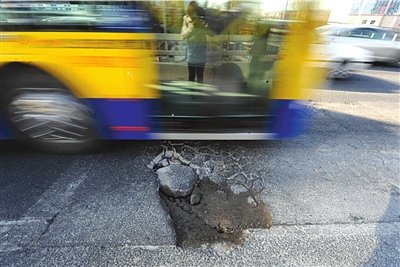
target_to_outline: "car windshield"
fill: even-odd
[[[390,31],[385,31],[385,33],[382,38],[382,39],[387,40],[392,40],[398,35],[394,32]]]

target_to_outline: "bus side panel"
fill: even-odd
[[[133,139],[151,139],[151,134],[154,130],[150,116],[157,108],[158,100],[152,99],[115,99],[93,98],[83,100],[91,107],[94,114],[94,118],[97,125],[98,133],[99,137],[104,139],[128,140]]]
[[[276,119],[272,125],[271,131],[276,134],[277,139],[293,138],[298,136],[305,132],[308,127],[307,121],[310,121],[306,119],[308,115],[306,109],[306,105],[300,101],[292,100],[275,100],[273,106],[273,113]]]

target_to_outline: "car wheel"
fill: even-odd
[[[390,66],[396,67],[400,67],[400,60],[398,59],[394,59],[388,62],[389,67]]]
[[[95,145],[96,141],[95,129],[90,110],[82,102],[63,86],[53,78],[41,73],[37,73],[29,76],[20,74],[15,76],[13,81],[8,83],[5,100],[3,100],[3,106],[11,128],[15,134],[17,139],[42,150],[53,152],[70,153],[84,152],[91,148]]]
[[[331,69],[328,73],[328,78],[333,79],[346,79],[350,77],[351,76],[351,72],[348,68],[348,62],[345,60],[344,60],[338,65],[337,65]]]

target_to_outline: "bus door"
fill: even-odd
[[[160,122],[162,130],[190,132],[271,133],[277,138],[293,136],[298,131],[293,128],[302,107],[299,103],[307,97],[307,89],[312,84],[317,84],[322,76],[305,66],[310,59],[310,45],[313,40],[315,26],[324,20],[320,13],[314,9],[313,3],[303,3],[292,15],[292,20],[261,20],[256,9],[242,9],[235,7],[226,9],[205,8],[204,14],[212,36],[207,37],[207,60],[205,67],[203,82],[189,81],[187,75],[190,58],[190,44],[183,42],[179,33],[180,27],[174,32],[165,34],[168,51],[159,57],[159,69],[161,104],[161,109],[156,121]]]
[[[180,24],[173,32],[158,35],[159,45],[159,55],[157,61],[159,69],[159,75],[160,83],[154,86],[160,91],[161,99],[161,106],[160,113],[155,116],[155,120],[160,124],[163,131],[206,132],[265,132],[268,113],[268,104],[267,97],[272,75],[273,58],[268,56],[267,42],[269,33],[269,27],[258,27],[255,18],[249,13],[232,10],[222,10],[214,8],[204,8],[204,23],[208,23],[207,32],[207,53],[204,71],[204,81],[199,81],[197,76],[193,81],[189,81],[190,62],[193,51],[189,40],[182,40]]]

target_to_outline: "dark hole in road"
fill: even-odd
[[[189,196],[176,198],[166,195],[160,189],[160,195],[167,207],[171,216],[177,236],[177,246],[184,247],[199,247],[205,244],[221,243],[234,244],[241,244],[243,240],[243,230],[251,228],[270,228],[272,225],[272,217],[266,205],[261,200],[257,193],[249,192],[243,192],[239,194],[234,194],[229,188],[227,184],[218,185],[207,179],[203,179],[198,182]]]
[[[252,228],[270,228],[272,224],[272,218],[267,206],[260,197],[260,187],[259,178],[246,174],[243,169],[239,167],[238,173],[229,175],[226,179],[222,179],[225,175],[220,169],[215,169],[211,158],[214,154],[212,149],[202,152],[197,147],[186,144],[181,144],[181,149],[177,150],[177,146],[170,144],[148,164],[149,168],[156,173],[159,185],[159,194],[170,214],[176,234],[177,246],[184,247],[197,247],[217,243],[223,243],[229,245],[242,244],[244,230]],[[224,157],[227,163],[230,167],[230,161],[240,164],[240,159],[231,158]],[[216,174],[221,179],[215,179]]]

